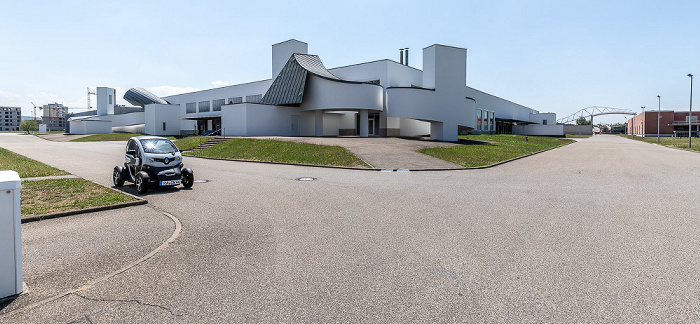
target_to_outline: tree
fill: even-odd
[[[21,122],[19,126],[21,131],[26,131],[28,135],[30,131],[34,131],[38,130],[38,125],[37,127],[36,121],[32,120],[25,120]]]
[[[576,125],[590,125],[590,122],[586,117],[582,116],[576,120]]]

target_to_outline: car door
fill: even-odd
[[[127,144],[125,158],[125,163],[132,175],[135,175],[138,170],[138,164],[137,158],[140,156],[139,151],[139,147],[135,140],[131,139]]]

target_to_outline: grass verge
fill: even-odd
[[[369,166],[360,159],[342,147],[280,141],[240,138],[235,138],[206,149],[192,152],[186,152],[185,155],[227,159],[272,162],[298,164],[353,167],[361,167],[368,168]]]
[[[574,141],[569,139],[539,136],[528,136],[528,142],[525,141],[526,136],[518,135],[504,135],[472,135],[460,136],[460,138],[473,140],[484,141],[483,144],[474,144],[446,147],[442,147],[430,148],[418,150],[418,152],[466,167],[474,167],[490,165],[537,152],[564,145]]]
[[[565,138],[589,138],[593,136],[591,135],[573,134],[565,134]]]
[[[112,205],[136,200],[134,197],[112,190],[83,179],[53,179],[49,180],[29,181],[22,182],[21,194],[22,198],[21,211],[22,218],[63,211],[75,210],[93,207]]]
[[[172,142],[181,150],[189,150],[194,148],[199,145],[207,142],[213,138],[209,136],[189,136],[191,137],[186,137],[178,139]]]
[[[67,174],[67,172],[63,171],[42,163],[2,148],[0,148],[0,170],[13,170],[19,173],[21,178],[63,175]]]
[[[694,151],[700,151],[700,138],[693,137],[691,141],[692,146],[690,149],[688,146],[688,137],[659,137],[661,138],[653,137],[645,137],[629,135],[624,135],[618,135],[620,136],[635,140],[672,147],[684,149],[688,149]],[[658,139],[659,143],[656,143]]]

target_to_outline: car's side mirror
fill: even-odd
[[[127,150],[126,153],[128,155],[132,155],[132,156],[136,155],[136,151],[134,150]]]

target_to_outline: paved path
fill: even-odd
[[[13,323],[142,321],[146,322],[566,322],[700,322],[700,248],[700,228],[697,223],[700,200],[694,198],[700,176],[700,154],[677,150],[612,136],[597,136],[560,148],[489,169],[463,171],[388,173],[185,158],[185,163],[194,169],[196,179],[212,181],[195,184],[192,190],[172,189],[155,191],[148,196],[151,205],[170,212],[182,221],[182,235],[169,247],[125,273],[31,310],[21,309],[32,291],[0,311],[0,322]],[[24,265],[28,286],[59,290],[67,286],[78,288],[84,280],[69,280],[66,286],[60,273],[84,263],[61,258],[64,249],[95,264],[85,268],[84,281],[110,270],[98,267],[103,259],[116,264],[134,259],[166,237],[168,222],[154,215],[134,224],[133,216],[106,215],[104,225],[75,232],[102,238],[98,246],[115,246],[123,256],[110,261],[111,251],[89,252],[92,245],[50,232],[57,220],[38,222],[44,228],[23,226],[25,250],[42,249],[40,244],[52,243],[63,248],[27,259]],[[109,184],[112,165],[121,162],[122,143],[60,143],[0,135],[0,145],[89,179]],[[53,265],[63,269],[43,282],[34,280]],[[128,238],[153,230],[148,240]],[[315,177],[317,181],[299,182],[298,177]],[[20,311],[2,315],[8,308]]]
[[[427,140],[404,138],[376,138],[372,137],[368,138],[350,137],[262,137],[278,140],[335,146],[340,146],[345,148],[368,163],[374,168],[385,169],[458,169],[463,167],[458,165],[426,155],[416,152],[416,150],[441,146],[447,146],[464,145],[470,143],[469,141],[462,141],[458,143],[443,142]]]

